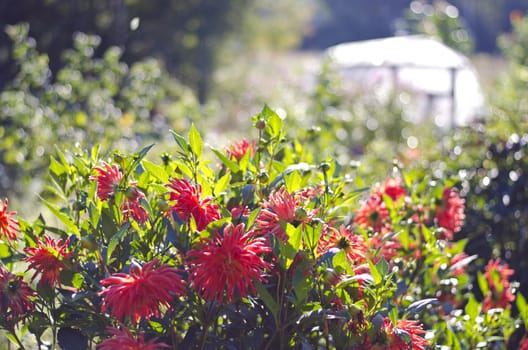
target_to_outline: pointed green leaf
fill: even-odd
[[[268,309],[269,309],[273,316],[276,321],[278,316],[279,307],[277,303],[273,298],[264,285],[263,285],[259,282],[255,281],[254,283],[255,289],[256,289],[258,294]]]
[[[299,250],[301,246],[302,230],[302,225],[300,225],[296,227],[290,224],[286,224],[286,231],[288,238],[288,242],[295,251]]]
[[[228,172],[218,180],[214,188],[214,191],[215,195],[218,195],[224,191],[228,186],[231,179],[231,173]]]
[[[46,207],[64,224],[65,224],[67,231],[68,231],[77,235],[77,236],[81,236],[78,228],[69,216],[62,212],[58,207],[47,201],[43,199],[42,200],[43,202]]]
[[[146,171],[151,175],[163,183],[168,183],[169,177],[169,176],[163,167],[153,163],[146,160],[143,160],[142,164]]]
[[[112,236],[108,245],[107,252],[107,264],[111,263],[111,256],[113,252],[126,233],[130,227],[130,222],[126,222],[120,229],[116,234]]]
[[[189,133],[188,137],[190,146],[192,151],[195,155],[197,158],[201,157],[202,153],[203,142],[201,136],[192,123]]]
[[[186,139],[177,133],[175,131],[171,130],[173,137],[182,151],[183,151],[185,155],[188,155],[190,151],[190,147],[189,143],[185,140]]]
[[[224,154],[220,151],[214,148],[210,147],[210,148],[215,154],[222,162],[224,164],[234,173],[238,172],[240,169],[236,162],[231,160]]]

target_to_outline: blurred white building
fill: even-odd
[[[476,71],[467,57],[432,38],[420,35],[413,35],[346,43],[327,48],[327,54],[333,62],[341,76],[344,88],[353,93],[373,93],[386,96],[393,92],[399,93],[404,106],[404,112],[409,120],[419,122],[427,118],[434,118],[435,124],[442,128],[465,125],[470,121],[483,115],[484,100]]]

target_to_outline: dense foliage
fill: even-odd
[[[64,67],[53,74],[49,67],[48,56],[39,52],[34,39],[28,37],[29,26],[24,25],[6,27],[14,46],[11,54],[17,63],[17,74],[0,93],[0,193],[22,193],[30,180],[40,179],[48,169],[49,158],[43,155],[52,153],[55,147],[71,147],[77,143],[83,147],[90,147],[97,143],[106,148],[121,147],[134,150],[141,144],[155,139],[159,141],[163,138],[169,125],[173,126],[175,122],[160,111],[164,99],[169,95],[180,109],[197,109],[196,101],[187,97],[183,88],[174,82],[171,86],[163,77],[164,71],[157,61],[150,59],[137,62],[130,66],[121,61],[122,50],[116,47],[109,48],[99,56],[95,55],[101,38],[80,33],[75,34],[74,48],[63,53]],[[37,192],[41,189],[37,186],[32,189]]]
[[[25,341],[58,344],[62,349],[113,348],[127,344],[141,349],[182,348],[212,349],[225,348],[425,349],[438,344],[460,349],[515,347],[523,338],[528,312],[524,297],[516,296],[521,318],[515,320],[509,312],[516,298],[512,270],[498,259],[490,261],[475,280],[465,272],[477,257],[464,254],[465,240],[456,240],[465,218],[464,203],[453,182],[395,167],[383,183],[367,186],[351,167],[343,167],[331,160],[314,164],[298,139],[290,138],[279,115],[266,107],[253,118],[257,138],[237,141],[223,150],[211,148],[209,153],[194,125],[185,137],[173,132],[176,148],[162,156],[160,164],[144,159],[152,145],[133,155],[102,156],[97,149],[74,154],[60,152],[51,160],[51,187],[58,201],[45,203],[61,224],[55,226],[41,217],[31,224],[7,210],[8,200],[4,201],[0,215],[2,259],[0,286],[2,314],[0,325],[21,348]],[[472,294],[474,284],[479,284],[482,295]],[[208,160],[208,153],[216,155],[217,161]]]

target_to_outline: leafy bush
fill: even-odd
[[[163,78],[163,70],[156,60],[150,59],[137,62],[130,67],[120,61],[122,50],[116,47],[106,50],[100,58],[94,56],[100,41],[99,37],[78,33],[74,36],[74,48],[63,53],[64,67],[55,73],[49,69],[47,56],[36,51],[36,42],[27,36],[29,29],[27,25],[7,26],[7,33],[14,42],[12,54],[18,65],[18,74],[0,93],[0,167],[0,193],[8,192],[22,194],[28,181],[40,179],[50,163],[44,155],[53,152],[55,146],[60,148],[77,144],[81,147],[91,147],[97,143],[106,149],[120,147],[133,150],[148,140],[159,140],[164,137],[168,128],[175,127],[174,119],[161,114],[162,102],[169,93],[182,108],[197,109],[196,101],[186,98],[182,86],[169,86],[167,80]]]
[[[528,309],[522,295],[517,299],[521,319],[514,319],[510,313],[516,286],[510,279],[513,271],[499,260],[491,260],[475,281],[465,271],[477,257],[464,254],[465,240],[454,241],[464,221],[464,201],[449,180],[441,181],[427,174],[395,168],[385,182],[368,187],[355,173],[355,168],[340,166],[330,158],[318,164],[298,139],[290,138],[283,127],[283,120],[267,106],[252,119],[258,135],[254,141],[242,140],[221,150],[209,148],[218,160],[211,164],[199,132],[193,125],[185,138],[173,131],[176,148],[173,156],[164,153],[159,164],[144,159],[151,145],[134,154],[101,158],[97,148],[73,154],[59,153],[50,161],[51,184],[60,204],[44,202],[62,224],[54,226],[41,217],[31,224],[7,210],[7,200],[0,211],[1,256],[0,291],[3,302],[0,323],[13,341],[23,348],[22,334],[41,344],[47,339],[65,349],[112,349],[127,344],[144,349],[178,348],[319,349],[424,349],[440,345],[457,349],[503,349],[517,346],[526,332]],[[483,296],[472,294],[475,282],[480,286]]]

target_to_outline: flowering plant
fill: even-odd
[[[354,169],[331,160],[317,164],[297,139],[289,139],[277,114],[267,107],[253,119],[258,135],[254,142],[243,140],[221,150],[209,147],[218,160],[215,164],[206,158],[202,137],[193,125],[186,137],[173,133],[177,148],[173,155],[164,153],[159,164],[145,159],[152,145],[131,156],[117,154],[101,159],[98,148],[70,155],[59,152],[51,161],[49,190],[58,201],[43,201],[59,224],[51,224],[41,216],[31,224],[7,210],[8,200],[0,204],[0,308],[0,325],[21,348],[33,338],[40,347],[49,341],[52,348],[73,349],[287,349],[426,349],[441,345],[454,349],[499,348],[527,345],[525,328],[528,324],[528,308],[522,295],[515,296],[516,283],[509,280],[513,271],[499,260],[493,260],[473,279],[465,268],[478,263],[478,257],[464,254],[464,240],[455,240],[464,220],[464,201],[450,180],[434,179],[420,171],[404,171],[396,166],[383,182],[369,187],[354,175]],[[517,320],[510,314],[515,299],[520,316]]]

